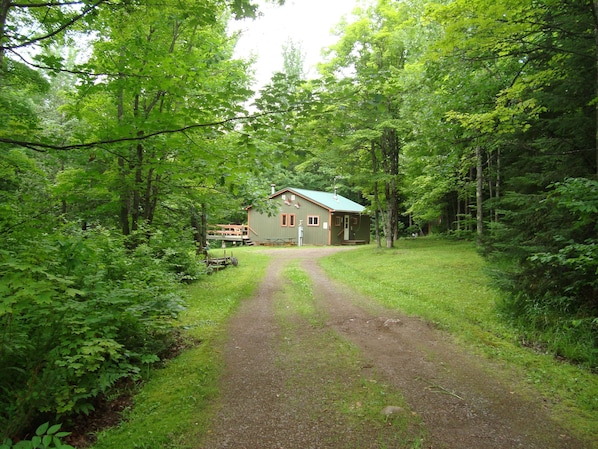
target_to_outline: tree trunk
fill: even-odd
[[[135,150],[134,166],[130,169],[135,171],[135,180],[133,190],[133,202],[131,210],[131,231],[137,231],[139,227],[139,221],[141,213],[141,194],[143,182],[144,147],[142,143],[137,143]],[[140,95],[136,93],[133,105],[133,116],[137,118],[140,114]],[[143,136],[143,130],[139,130],[136,135],[139,137]]]
[[[482,153],[481,149],[478,145],[476,148],[476,181],[477,179],[476,188],[476,215],[477,231],[478,241],[480,241],[483,235],[483,210],[482,206],[483,198],[483,168]]]
[[[119,155],[118,159],[119,173],[119,177],[121,181],[120,204],[120,210],[119,214],[122,233],[125,237],[126,236],[130,235],[131,230],[129,220],[129,212],[130,206],[129,191],[127,185],[127,173],[125,161],[123,157]]]
[[[202,204],[199,211],[195,206],[191,206],[190,210],[191,220],[191,225],[193,229],[193,236],[196,247],[196,253],[199,254],[203,253],[207,255],[207,216],[205,204]]]
[[[594,22],[595,52],[594,54],[595,60],[596,77],[594,81],[595,83],[595,95],[598,99],[598,0],[593,0],[592,5],[593,14]],[[598,102],[595,101],[595,109],[594,107],[595,115],[595,143],[594,141],[595,149],[596,176],[598,174]]]
[[[381,142],[383,160],[384,172],[386,176],[385,186],[386,204],[386,216],[385,227],[386,247],[391,249],[394,245],[395,233],[397,232],[398,222],[398,191],[397,184],[399,161],[399,144],[397,134],[395,128],[385,128],[382,133]]]
[[[126,236],[130,235],[131,230],[129,220],[130,201],[128,184],[127,179],[128,172],[126,168],[126,162],[123,156],[118,156],[119,177],[120,183],[120,207],[119,216],[122,234]],[[120,123],[124,114],[123,93],[121,89],[118,96],[117,119]]]
[[[380,224],[380,213],[379,209],[380,207],[379,190],[378,180],[374,181],[373,194],[375,214],[375,236],[377,247],[379,248],[381,247]],[[377,179],[379,168],[378,165],[378,161],[375,148],[376,148],[375,142],[371,140],[370,147],[372,163],[372,172],[375,178]]]
[[[137,231],[139,227],[139,220],[142,214],[141,195],[141,191],[143,183],[143,175],[142,171],[143,167],[143,162],[144,150],[143,145],[139,143],[136,146],[135,173],[135,183],[133,191],[133,202],[131,212],[131,231]]]
[[[3,46],[5,43],[5,39],[6,21],[8,14],[8,12],[11,6],[12,2],[11,0],[0,0],[0,79],[2,78],[3,62],[5,51]]]
[[[496,204],[495,211],[495,215],[494,220],[497,224],[499,220],[498,203],[500,198],[501,190],[501,154],[500,147],[497,151],[496,168],[496,175],[495,194]]]
[[[491,200],[494,194],[493,169],[492,160],[492,156],[491,152],[487,152],[486,158],[486,162],[488,169],[487,180],[488,192],[488,196]],[[492,222],[494,216],[494,212],[492,208],[488,210],[489,221]]]
[[[385,222],[384,229],[386,244],[386,248],[392,248],[394,244],[394,239],[392,212],[393,205],[392,192],[392,187],[390,181],[386,181],[385,184],[386,208],[386,217]]]

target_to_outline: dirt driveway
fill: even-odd
[[[556,448],[587,448],[550,420],[542,401],[527,393],[525,397],[510,389],[507,381],[498,377],[491,363],[467,353],[452,342],[449,336],[420,320],[403,316],[375,305],[371,300],[329,279],[317,264],[317,259],[334,251],[351,251],[346,248],[309,248],[305,249],[276,249],[266,251],[272,258],[267,274],[254,298],[245,302],[230,324],[228,341],[223,349],[226,365],[222,385],[223,396],[216,418],[201,448],[272,449],[467,448]],[[289,263],[297,264],[308,274],[313,285],[313,298],[324,325],[315,326],[298,320],[290,331],[277,317],[276,310],[284,309],[286,279],[281,275]],[[354,400],[344,413],[338,412],[343,391],[365,391],[369,385],[385,386],[390,397],[398,391],[404,398],[405,403],[378,403],[380,418],[358,424],[345,417],[367,405],[368,398]],[[357,363],[351,362],[340,372],[336,356],[341,341],[355,348]]]

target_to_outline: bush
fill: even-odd
[[[582,178],[575,178],[553,185],[547,195],[529,207],[527,214],[518,214],[520,221],[519,237],[499,250],[503,254],[510,254],[514,263],[510,270],[502,271],[502,286],[507,287],[511,294],[503,309],[525,329],[526,337],[540,340],[549,350],[570,359],[598,369],[598,236],[598,181]],[[524,226],[530,227],[527,233],[521,231]],[[503,230],[508,230],[508,225],[503,225]]]
[[[90,231],[66,230],[38,238],[35,242],[22,240],[0,250],[0,431],[0,439],[18,436],[41,414],[58,418],[70,415],[91,412],[96,397],[108,392],[120,378],[139,378],[143,367],[158,360],[157,356],[171,344],[172,320],[183,307],[178,278],[163,260],[153,257],[151,248],[142,245],[134,250],[127,250],[121,239],[100,228]]]
[[[72,446],[62,443],[61,439],[69,434],[69,432],[59,432],[61,426],[60,424],[49,426],[49,423],[45,423],[40,426],[37,429],[34,436],[29,440],[22,440],[13,444],[12,439],[6,439],[0,445],[0,449],[74,449]]]

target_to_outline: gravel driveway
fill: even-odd
[[[317,264],[317,259],[336,251],[351,251],[349,247],[265,250],[272,258],[266,277],[253,298],[244,303],[229,325],[229,337],[224,347],[225,373],[221,381],[223,396],[211,429],[199,448],[271,449],[426,448],[484,449],[585,448],[584,444],[576,440],[550,419],[543,403],[530,392],[525,397],[509,388],[508,380],[498,377],[491,362],[466,352],[452,341],[450,336],[422,321],[380,307],[367,298],[329,279]],[[390,425],[352,425],[333,409],[329,386],[357,381],[378,383],[402,394],[407,404],[389,403],[379,409],[381,415],[401,415],[406,427],[402,433]],[[289,338],[276,315],[276,308],[285,302],[283,269],[290,263],[298,264],[311,278],[316,306],[326,322],[321,326],[300,325]],[[338,372],[338,363],[332,363],[331,339],[348,342],[357,349],[359,363],[348,368],[345,374]],[[297,368],[297,360],[303,351],[301,366]],[[291,353],[296,366],[290,365]]]

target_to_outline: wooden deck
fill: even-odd
[[[215,225],[208,230],[207,237],[208,240],[215,240],[229,242],[239,242],[243,245],[252,245],[250,235],[251,228],[246,225],[232,225],[218,224],[220,225]]]
[[[342,243],[342,245],[363,245],[367,244],[366,240],[343,240]]]

